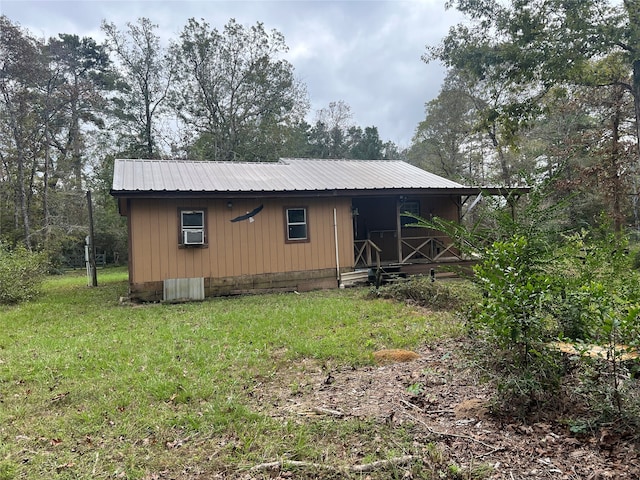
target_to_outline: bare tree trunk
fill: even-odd
[[[640,165],[640,60],[635,60],[633,63],[633,72],[631,88],[631,92],[634,100],[634,104],[636,139],[636,144],[638,156],[638,162]]]
[[[49,207],[49,171],[51,158],[50,157],[50,143],[49,139],[50,135],[49,126],[49,121],[47,116],[45,121],[44,130],[44,139],[45,143],[44,145],[45,151],[44,160],[43,183],[43,195],[42,199],[44,231],[44,240],[45,246],[48,246],[50,234],[50,223],[51,223]]]
[[[79,120],[79,116],[76,105],[72,105],[72,117],[71,121],[72,137],[72,172],[74,176],[74,187],[79,190],[82,188],[82,150],[80,134]]]
[[[23,227],[24,237],[25,235],[24,242],[27,249],[31,250],[31,242],[30,219],[27,205],[28,205],[26,188],[25,187],[25,175],[24,160],[25,162],[23,151],[25,150],[18,144],[17,164],[18,168],[17,189],[17,194]]]
[[[621,93],[616,91],[614,94],[614,111],[612,121],[612,140],[610,164],[607,174],[611,182],[610,193],[612,197],[612,214],[614,222],[614,230],[617,236],[622,232],[623,216],[621,209],[621,204],[620,197],[622,194],[622,189],[619,169],[620,153],[620,147],[619,143],[620,131],[619,133],[621,113],[620,109]]]
[[[495,125],[487,129],[488,136],[489,136],[496,151],[500,165],[500,170],[503,183],[504,181],[504,186],[511,186],[511,170],[508,163],[503,147],[498,140],[495,128]]]
[[[638,208],[640,200],[640,192],[638,189],[640,170],[640,59],[638,55],[640,48],[640,5],[638,0],[624,0],[623,4],[629,19],[629,44],[625,47],[632,55],[633,60],[632,65],[632,76],[630,88],[634,103],[635,123],[636,145],[636,152],[637,156],[634,171],[632,175],[633,194],[632,201],[635,222],[636,228],[640,228],[640,212]]]
[[[16,148],[16,156],[17,176],[14,188],[15,194],[14,218],[16,231],[19,231],[21,219],[24,236],[24,244],[27,249],[31,250],[31,237],[29,213],[28,209],[27,194],[25,186],[25,161],[24,154],[25,150],[22,139],[22,132],[17,117],[19,111],[29,108],[22,104],[17,108],[14,103],[9,97],[7,91],[3,89],[3,95],[10,124]]]
[[[636,229],[640,228],[640,213],[639,209],[640,201],[640,194],[638,182],[639,182],[638,175],[640,175],[640,60],[633,61],[633,70],[631,86],[631,91],[634,102],[635,123],[636,145],[636,153],[637,157],[634,163],[632,178],[632,204]]]
[[[73,92],[70,101],[70,109],[71,115],[69,129],[70,129],[71,155],[71,173],[74,178],[73,186],[79,190],[82,188],[82,145],[80,127],[80,114],[79,109],[80,95],[80,83],[77,75],[74,75],[73,84]]]
[[[154,145],[152,131],[152,115],[150,101],[149,96],[146,91],[144,95],[145,103],[145,137],[147,149],[147,158],[152,159],[154,156]]]

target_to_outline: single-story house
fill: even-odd
[[[427,218],[434,216],[454,220],[460,219],[463,204],[482,190],[477,187],[468,187],[433,174],[402,161],[286,159],[273,163],[258,163],[123,159],[116,160],[111,194],[117,199],[120,213],[128,219],[130,297],[145,300],[173,300],[259,291],[292,290],[337,287],[349,272],[392,264],[396,266],[421,265],[431,266],[439,262],[460,260],[460,255],[445,234],[409,225],[414,221],[401,213],[408,212]]]

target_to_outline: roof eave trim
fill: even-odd
[[[125,197],[151,198],[164,197],[192,197],[196,196],[219,197],[263,196],[267,197],[280,196],[358,196],[375,194],[382,195],[388,195],[412,193],[418,193],[440,195],[476,195],[482,193],[488,195],[500,195],[500,196],[529,193],[531,187],[429,187],[425,188],[409,187],[376,188],[366,189],[336,189],[314,190],[243,190],[213,191],[201,190],[197,191],[141,190],[110,190],[110,194],[116,198]]]

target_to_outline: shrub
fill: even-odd
[[[634,270],[640,270],[640,249],[637,249],[633,251],[632,256],[632,265],[631,265]]]
[[[517,234],[507,240],[495,242],[486,252],[481,263],[474,268],[476,279],[482,294],[482,299],[477,308],[471,311],[469,322],[470,330],[475,340],[475,352],[480,364],[486,367],[496,382],[499,395],[494,404],[503,412],[525,417],[532,410],[554,401],[561,384],[562,369],[554,352],[550,352],[546,345],[557,331],[555,324],[549,313],[553,298],[553,279],[546,270],[553,251],[541,237]]]
[[[583,232],[561,237],[547,244],[540,236],[514,235],[511,239],[494,243],[476,269],[476,279],[483,294],[482,301],[470,317],[470,324],[477,339],[477,353],[482,364],[487,366],[497,384],[499,396],[496,402],[500,409],[525,414],[534,407],[553,401],[560,391],[562,376],[566,374],[558,354],[549,348],[551,339],[558,338],[577,344],[597,344],[605,348],[602,358],[591,359],[587,356],[580,358],[581,380],[576,385],[590,385],[589,389],[575,389],[567,394],[572,396],[580,391],[580,396],[596,417],[611,419],[613,411],[617,419],[624,417],[637,419],[637,383],[621,360],[621,354],[616,345],[622,344],[638,348],[640,332],[640,276],[630,268],[632,259],[627,255],[624,239],[592,232]],[[598,371],[596,376],[585,373]]]
[[[40,287],[47,268],[47,262],[44,254],[31,252],[20,246],[12,249],[0,244],[0,304],[10,304],[17,303],[31,299],[39,293]]]
[[[558,258],[554,266],[554,280],[557,286],[553,313],[559,323],[559,336],[573,340],[602,344],[606,344],[613,340],[625,343],[633,342],[638,337],[636,316],[635,312],[640,304],[640,276],[632,267],[634,257],[628,254],[625,238],[617,238],[614,234],[604,235],[582,232],[566,237],[562,245],[558,247]]]
[[[556,215],[561,204],[552,205],[542,190],[532,192],[529,205],[516,219],[498,212],[488,223],[495,227],[489,232],[480,225],[468,227],[438,219],[427,220],[416,217],[417,225],[444,231],[462,247],[469,246],[468,253],[481,258],[473,272],[482,299],[466,312],[470,337],[474,340],[471,354],[498,388],[494,405],[502,411],[524,416],[543,406],[558,406],[563,399],[560,394],[565,393],[567,399],[577,398],[590,409],[591,420],[600,421],[623,420],[628,425],[640,425],[640,383],[633,369],[622,361],[621,343],[627,349],[640,349],[640,253],[630,253],[627,239],[619,232],[614,232],[606,217],[588,230],[569,232],[563,229],[562,217]],[[600,359],[577,355],[569,361],[553,349],[553,341],[558,339],[569,342],[586,352],[592,344],[603,348]],[[498,240],[487,246],[487,238]]]
[[[518,354],[517,363],[528,364],[531,348],[547,341],[551,333],[548,317],[547,308],[551,293],[551,280],[544,270],[544,266],[549,256],[549,249],[540,241],[522,236],[515,236],[508,240],[497,242],[486,253],[482,262],[475,267],[476,280],[483,294],[483,300],[472,319],[476,327],[484,332],[488,340],[502,349],[516,349]]]

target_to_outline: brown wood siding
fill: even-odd
[[[420,215],[422,218],[429,219],[436,217],[452,221],[459,221],[459,208],[458,204],[459,198],[454,196],[427,196],[415,198],[420,201]],[[444,233],[429,229],[403,228],[402,233],[403,237],[425,235],[432,235],[445,238]]]
[[[193,199],[132,199],[129,207],[131,284],[139,284],[173,278],[205,277],[218,278],[335,268],[335,247],[333,221],[333,208],[337,209],[340,261],[341,267],[353,267],[351,203],[349,198],[323,199],[301,199],[295,202],[290,199],[232,199],[232,208],[227,207],[227,200]],[[179,247],[179,208],[207,209],[207,247]],[[285,223],[284,210],[286,206],[307,207],[310,242],[285,243]],[[265,206],[252,223],[247,220],[231,223],[230,219],[252,210],[260,204]]]
[[[422,197],[413,197],[411,198],[420,201],[420,216],[423,218],[428,219],[436,217],[452,221],[459,221],[459,216],[458,197],[446,196],[426,196]]]
[[[459,221],[459,198],[456,196],[434,196],[432,197],[425,197],[421,198],[421,216],[428,218],[430,214],[445,219],[452,221]]]
[[[420,198],[421,217],[428,219],[436,217],[450,221],[459,222],[460,218],[459,197],[455,196],[432,196],[430,197],[424,197]],[[419,229],[423,234],[436,237],[443,245],[448,246],[451,244],[452,240],[449,236],[442,232],[431,229]],[[415,234],[403,228],[403,237],[415,235]],[[450,256],[459,250],[454,249],[446,256]],[[406,254],[409,252],[405,251],[402,253]]]

